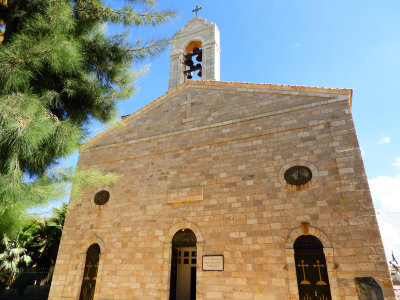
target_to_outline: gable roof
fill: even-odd
[[[261,92],[267,90],[271,90],[284,93],[290,93],[294,95],[305,93],[315,93],[341,95],[348,96],[349,105],[351,108],[352,102],[352,89],[342,89],[326,88],[306,86],[294,86],[288,85],[268,84],[237,82],[231,82],[208,80],[187,80],[182,84],[175,88],[166,92],[166,93],[130,115],[126,115],[116,124],[126,123],[130,120],[150,110],[175,94],[176,94],[185,89],[198,87],[219,88],[224,87],[235,88],[239,91],[244,91]],[[80,145],[82,149],[88,148],[91,144],[104,135],[114,130],[119,125],[114,125]]]

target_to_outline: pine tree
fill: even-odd
[[[130,97],[134,89],[135,72],[131,70],[132,64],[160,53],[169,44],[171,38],[143,42],[138,41],[133,45],[127,42],[128,32],[112,35],[105,33],[104,24],[119,24],[126,28],[145,25],[161,25],[174,17],[175,11],[156,11],[153,0],[130,0],[122,9],[113,9],[99,0],[0,0],[0,18],[5,26],[3,41],[0,45],[0,224],[0,233],[9,233],[21,226],[21,220],[27,207],[45,202],[62,194],[61,183],[72,180],[71,172],[54,169],[59,159],[69,155],[77,149],[85,136],[88,126],[93,119],[105,122],[112,120],[116,115],[116,103]],[[27,175],[34,179],[29,182],[24,181]]]

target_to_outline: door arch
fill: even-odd
[[[93,300],[94,296],[95,288],[97,277],[98,266],[100,257],[100,246],[97,244],[92,244],[87,250],[85,266],[83,276],[81,288],[80,296],[79,300]]]
[[[298,287],[300,300],[332,300],[326,262],[323,250],[323,245],[319,239],[312,235],[302,235],[296,239],[293,246],[294,250],[295,262]]]
[[[196,300],[196,283],[197,249],[197,245],[196,247],[197,240],[196,236],[192,230],[185,228],[176,232],[172,240],[172,246],[170,284],[170,300]]]

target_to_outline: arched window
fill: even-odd
[[[320,240],[314,236],[310,235],[303,235],[298,237],[294,243],[296,272],[299,292],[299,298],[302,300],[331,300],[330,288],[325,256],[323,252],[323,246]]]
[[[87,251],[86,259],[84,271],[80,296],[79,300],[92,300],[94,297],[95,288],[97,277],[98,266],[100,255],[100,248],[98,244],[92,244]]]
[[[196,245],[197,241],[196,237],[192,230],[186,228],[178,231],[174,236],[172,242],[171,268],[170,289],[170,300],[196,300],[196,276],[197,254],[197,249]]]

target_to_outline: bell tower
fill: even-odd
[[[198,80],[211,80],[220,81],[220,36],[218,28],[215,24],[197,16],[190,20],[178,33],[172,44],[170,65],[169,84],[168,90],[172,90],[187,80],[197,79]]]

